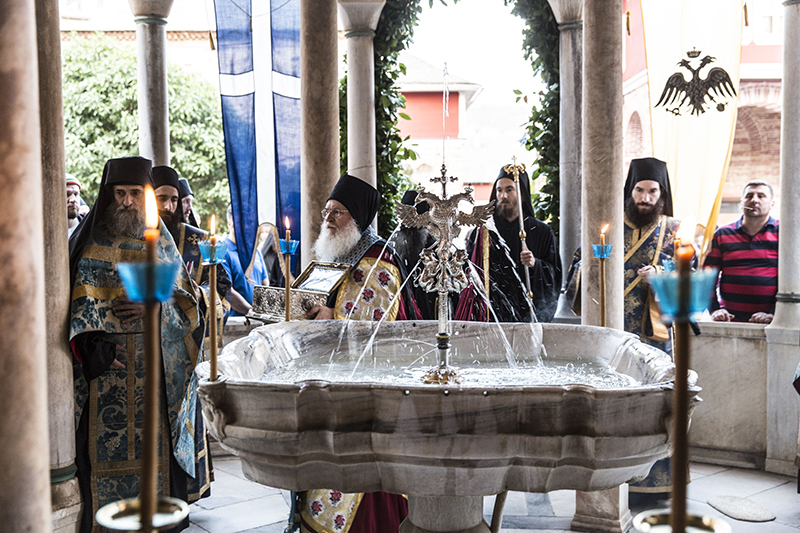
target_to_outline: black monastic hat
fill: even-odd
[[[185,178],[179,178],[178,183],[179,181],[178,191],[179,189],[179,195],[182,197],[194,196],[194,195],[187,179]]]
[[[154,189],[157,189],[162,186],[171,186],[175,188],[177,192],[180,192],[179,178],[177,172],[169,166],[157,166],[152,168],[152,177]]]
[[[346,173],[342,175],[327,200],[336,200],[346,207],[355,221],[360,231],[365,231],[377,214],[380,200],[379,192],[370,184],[356,177]]]

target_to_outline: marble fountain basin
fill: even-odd
[[[605,490],[646,475],[655,461],[669,455],[671,446],[671,414],[674,367],[668,354],[640,342],[634,335],[607,328],[553,324],[502,324],[507,350],[495,324],[452,322],[451,364],[465,371],[480,368],[479,379],[459,385],[426,385],[408,367],[422,371],[435,363],[436,322],[386,322],[375,335],[376,323],[349,321],[340,344],[341,321],[310,321],[263,326],[225,347],[219,358],[220,379],[210,383],[208,362],[197,366],[203,410],[209,430],[225,449],[240,457],[246,477],[268,486],[297,491],[323,487],[348,492],[384,491],[419,496],[485,496],[505,491],[546,492],[562,489]],[[623,375],[621,385],[604,388],[580,384],[528,385],[520,369],[521,383],[503,378],[501,386],[491,378],[495,369],[507,369],[509,350],[525,366],[541,354],[546,364],[556,361],[607,366]],[[698,403],[695,374],[690,381],[690,406]],[[338,373],[326,374],[332,351]],[[300,382],[287,378],[286,367],[298,372]],[[352,363],[362,357],[356,374],[351,377]],[[403,383],[388,376],[410,375]]]

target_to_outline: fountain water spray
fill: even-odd
[[[430,208],[426,213],[418,214],[415,206],[396,203],[401,224],[411,228],[426,228],[436,241],[431,247],[423,250],[420,259],[424,266],[416,281],[417,285],[427,292],[437,292],[439,297],[437,314],[439,327],[437,337],[438,360],[436,366],[425,375],[424,382],[445,384],[460,381],[456,370],[449,366],[450,337],[447,328],[449,311],[448,296],[449,292],[459,292],[468,286],[468,280],[463,268],[467,255],[465,251],[454,246],[453,241],[463,227],[482,225],[494,212],[494,201],[482,206],[475,206],[470,215],[459,210],[458,205],[461,200],[474,204],[471,187],[467,186],[463,192],[448,197],[446,190],[447,183],[457,181],[456,177],[448,177],[446,166],[443,162],[441,169],[441,176],[432,178],[430,182],[442,184],[442,196],[429,193],[420,186],[416,203],[427,202]]]

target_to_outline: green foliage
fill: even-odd
[[[560,103],[559,86],[559,32],[557,23],[547,0],[503,0],[514,5],[512,12],[526,21],[527,27],[523,32],[523,45],[524,57],[531,61],[534,74],[539,75],[545,85],[545,90],[539,93],[539,102],[533,104],[531,114],[526,126],[525,146],[529,150],[537,150],[538,158],[530,170],[530,175],[533,180],[544,178],[545,182],[538,193],[532,195],[535,216],[541,220],[548,222],[557,236],[559,229],[559,107]],[[518,90],[514,92],[518,95],[517,101],[523,98]]]
[[[87,40],[74,36],[63,48],[63,91],[67,172],[74,174],[83,184],[81,195],[90,206],[95,201],[105,162],[110,158],[138,154],[137,60],[134,46],[99,34]],[[169,109],[171,165],[183,177],[189,180],[195,194],[195,209],[204,221],[213,213],[223,218],[229,199],[220,103],[214,88],[196,75],[173,65],[168,65]]]

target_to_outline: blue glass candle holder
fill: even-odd
[[[139,262],[137,263],[122,263],[117,265],[118,272],[130,300],[134,302],[164,302],[172,296],[174,283],[182,262],[166,263],[161,262],[155,263]],[[148,275],[152,275],[152,282],[148,284]]]
[[[197,243],[201,253],[203,263],[223,263],[225,258],[228,240],[218,240],[215,245],[214,256],[213,261],[211,255],[211,249],[212,249],[210,240],[204,240]]]
[[[613,246],[612,244],[593,244],[592,247],[594,254],[596,258],[602,258],[604,259],[609,257]]]
[[[289,240],[287,244],[287,239],[280,239],[280,243],[281,253],[285,254],[287,253],[291,255],[295,254],[297,249],[299,245],[299,240]]]
[[[670,259],[663,259],[661,262],[665,272],[669,273],[670,272],[674,272],[675,270],[675,261]]]
[[[718,278],[718,269],[705,269],[690,273],[690,294],[688,300],[688,309],[681,309],[679,299],[678,292],[680,277],[676,272],[672,272],[649,276],[648,280],[658,299],[664,320],[668,322],[686,321],[694,314],[700,313],[708,307],[712,293]]]

